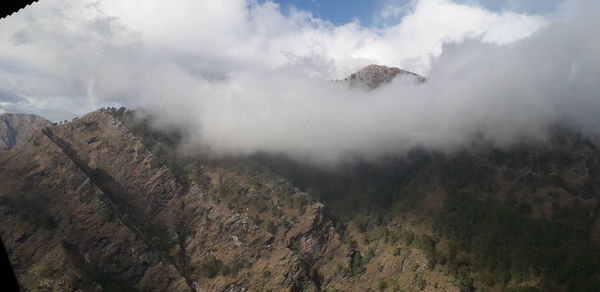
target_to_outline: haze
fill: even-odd
[[[494,12],[473,4],[460,4],[447,0],[413,1],[398,19],[393,6],[378,14],[384,26],[368,27],[356,22],[338,25],[311,16],[308,12],[296,10],[283,11],[276,3],[259,1],[178,1],[176,6],[165,7],[166,1],[84,1],[44,0],[0,22],[0,112],[34,112],[55,120],[71,118],[104,106],[142,106],[158,117],[157,127],[178,127],[186,134],[183,149],[207,151],[214,154],[249,154],[257,152],[283,153],[299,159],[334,162],[349,156],[371,158],[400,153],[417,146],[451,152],[471,145],[475,136],[500,148],[524,141],[546,141],[551,126],[560,124],[594,137],[600,130],[600,40],[600,4],[595,1],[567,1],[550,14],[531,15],[507,11]],[[428,77],[426,82],[419,85],[401,79],[373,91],[355,90],[330,81],[342,78],[368,64],[380,64],[410,70]]]

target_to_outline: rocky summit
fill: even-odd
[[[415,73],[394,67],[390,67],[372,64],[367,66],[343,79],[341,82],[347,83],[352,87],[374,89],[386,84],[397,78],[407,78],[411,81],[417,83],[422,83],[426,81],[425,78]]]

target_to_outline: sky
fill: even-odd
[[[314,16],[323,19],[327,20],[337,25],[358,21],[363,24],[371,24],[377,11],[386,2],[382,0],[365,1],[357,0],[303,0],[281,0],[275,2],[280,3],[284,11],[293,7],[297,9],[308,11]],[[406,3],[410,1],[402,1]]]
[[[277,1],[285,11],[293,8],[309,12],[316,17],[327,20],[337,25],[357,21],[364,25],[382,25],[381,14],[387,9],[393,7],[408,8],[413,0],[279,0]],[[468,3],[474,5],[480,6],[493,11],[500,11],[507,10],[524,13],[535,13],[542,14],[554,11],[560,3],[560,0],[480,0],[478,1],[468,0],[457,1],[457,3]],[[407,9],[404,10],[403,16]]]
[[[500,148],[524,141],[543,141],[548,139],[550,129],[556,124],[567,125],[591,137],[600,133],[600,84],[600,2],[591,0],[549,1],[474,1],[430,0],[371,2],[373,6],[362,8],[346,0],[338,11],[320,2],[277,2],[258,0],[176,0],[42,0],[0,21],[0,112],[26,112],[39,114],[55,121],[79,116],[103,106],[143,107],[156,117],[156,128],[180,128],[186,135],[182,149],[216,155],[249,154],[259,152],[283,153],[299,159],[335,162],[352,157],[375,158],[420,146],[442,151],[453,151],[467,147],[477,138]],[[419,85],[401,79],[374,91],[355,90],[330,81],[342,78],[369,64],[395,66],[426,76],[428,81]]]

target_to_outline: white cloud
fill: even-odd
[[[192,74],[210,78],[221,78],[230,72],[270,69],[310,61],[326,64],[322,74],[328,78],[339,78],[369,63],[378,63],[397,66],[423,73],[427,72],[431,56],[440,55],[442,43],[460,41],[466,38],[483,36],[485,41],[505,43],[526,36],[546,23],[542,17],[507,13],[499,14],[475,7],[455,4],[447,0],[425,0],[415,2],[410,13],[397,24],[381,28],[362,27],[357,23],[336,26],[326,21],[314,18],[307,12],[294,10],[284,15],[276,3],[237,0],[217,1],[204,1],[128,0],[81,1],[45,0],[1,21],[0,32],[0,64],[11,69],[0,72],[0,87],[28,95],[53,97],[58,96],[78,98],[85,95],[89,79],[103,79],[112,86],[121,83],[112,71],[123,72],[122,78],[128,78],[161,62],[174,62]]]
[[[44,111],[57,115],[57,110],[80,114],[105,104],[142,105],[161,115],[163,121],[181,126],[187,130],[190,145],[221,153],[283,152],[298,157],[335,160],[349,153],[370,157],[423,145],[438,149],[451,149],[463,146],[476,133],[499,145],[506,145],[524,137],[528,139],[543,138],[552,122],[566,121],[588,131],[596,131],[598,102],[596,81],[600,75],[599,48],[595,38],[598,33],[598,9],[591,9],[582,1],[572,2],[551,18],[510,12],[492,12],[481,7],[444,0],[414,1],[401,19],[382,27],[364,27],[355,22],[337,26],[302,11],[282,12],[277,4],[269,2],[178,0],[176,6],[167,6],[168,1],[90,1],[46,0],[0,22],[0,87],[32,102],[12,105],[10,109]],[[370,63],[392,65],[428,74],[428,82],[419,87],[398,82],[369,94],[352,91],[329,82]]]

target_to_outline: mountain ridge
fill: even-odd
[[[2,236],[17,267],[22,267],[26,258],[33,267],[25,270],[16,268],[17,277],[24,280],[25,287],[36,286],[57,289],[66,281],[83,282],[88,289],[106,288],[112,286],[157,291],[163,290],[182,291],[196,289],[221,290],[228,286],[248,289],[253,286],[310,290],[319,285],[309,275],[299,255],[303,254],[316,260],[310,260],[313,268],[327,266],[316,254],[330,252],[332,257],[345,256],[348,252],[335,253],[335,241],[341,248],[341,243],[331,225],[323,216],[323,206],[318,204],[303,207],[303,215],[298,215],[293,228],[286,231],[283,238],[275,240],[274,235],[251,222],[249,218],[232,212],[222,204],[216,203],[193,183],[188,187],[182,186],[168,169],[142,146],[141,142],[108,114],[96,112],[87,115],[76,121],[59,126],[45,128],[26,142],[2,154],[0,158],[2,182],[9,178],[13,183],[2,185],[2,211],[0,215],[4,222],[19,222],[26,211],[18,208],[20,200],[36,192],[49,193],[46,189],[51,182],[43,179],[29,188],[25,182],[39,177],[42,170],[57,188],[64,188],[67,193],[77,196],[90,192],[96,193],[96,198],[68,198],[58,192],[47,194],[47,212],[42,212],[38,220],[46,227],[36,228],[26,235],[25,244],[40,235],[59,245],[57,253],[68,253],[71,249],[83,252],[72,261],[96,265],[110,280],[95,279],[90,273],[74,280],[78,271],[75,267],[61,276],[62,271],[55,270],[49,271],[55,281],[38,282],[37,264],[44,261],[36,255],[32,258],[23,254],[28,248],[23,246],[23,233],[17,233],[19,224],[2,228]],[[197,272],[185,272],[185,262],[191,261],[192,266],[216,265],[221,268],[230,261],[239,261],[230,257],[241,252],[248,259],[253,259],[255,252],[266,253],[252,264],[255,269],[269,269],[269,256],[283,256],[282,260],[271,261],[282,269],[273,270],[266,282],[260,277],[239,274],[238,284],[219,281],[221,271],[212,272],[196,271],[204,276],[189,276]],[[73,223],[64,226],[64,222],[85,222],[97,216],[74,218],[82,207],[74,205],[73,199],[94,202],[106,214],[94,219],[99,225],[95,228]],[[77,184],[56,181],[51,173],[55,168],[43,162],[67,166],[69,172],[88,179],[77,178]],[[115,244],[141,251],[142,262],[125,254],[105,249]],[[42,147],[50,152],[41,160],[29,149]],[[128,270],[141,265],[149,265],[148,269],[131,274]],[[18,171],[14,169],[30,158],[28,170]],[[73,228],[80,229],[77,236],[62,240],[60,235],[73,234]],[[334,240],[331,251],[319,247],[330,240]],[[203,221],[199,230],[185,222]],[[122,232],[110,231],[116,227],[132,234],[122,238]],[[199,279],[216,277],[217,281],[211,284]],[[133,245],[127,243],[126,237],[138,238]],[[69,256],[59,259],[65,265],[69,265]],[[127,269],[122,271],[110,267],[116,264]],[[200,247],[203,251],[196,256],[191,252]],[[58,234],[58,238],[47,233],[48,228]],[[86,254],[96,254],[97,259],[90,259]],[[184,236],[188,231],[198,235]],[[170,236],[184,237],[174,241]],[[290,249],[288,244],[293,244],[297,251]],[[62,200],[70,201],[68,208]],[[168,278],[160,277],[156,273],[164,274]],[[113,159],[106,159],[105,155],[111,155]]]

